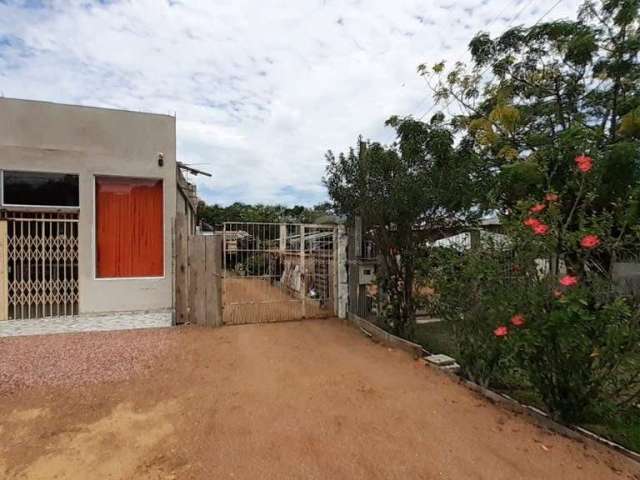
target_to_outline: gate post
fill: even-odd
[[[306,318],[306,275],[305,252],[305,226],[301,224],[300,229],[300,263],[301,281],[302,319]]]
[[[336,262],[336,267],[334,275],[336,286],[336,307],[335,312],[338,317],[343,319],[347,317],[349,294],[349,289],[347,265],[347,252],[349,239],[346,232],[344,224],[336,227],[336,241],[334,254]]]
[[[282,224],[280,225],[279,238],[279,250],[282,254],[286,251],[287,239],[287,228],[286,224]]]
[[[8,249],[7,226],[7,221],[5,220],[0,221],[0,321],[8,319]]]

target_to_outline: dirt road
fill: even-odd
[[[224,280],[224,323],[228,325],[237,325],[251,323],[260,323],[288,321],[303,318],[302,307],[302,302],[297,292],[288,292],[277,284],[272,285],[268,279],[264,279],[245,277],[231,277]],[[333,316],[331,309],[322,307],[318,301],[307,297],[304,318],[324,318]]]
[[[0,380],[11,386],[0,391],[0,477],[34,479],[220,479],[484,479],[490,480],[545,479],[640,479],[640,467],[602,448],[593,448],[547,432],[520,417],[494,406],[442,375],[419,364],[404,353],[373,344],[354,329],[334,320],[312,321],[230,327],[213,330],[192,327],[161,331],[56,336],[56,340],[33,337],[0,340]],[[140,366],[130,369],[133,360]]]

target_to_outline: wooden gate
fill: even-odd
[[[337,229],[334,225],[228,222],[223,225],[223,322],[229,324],[260,323],[334,316],[336,311],[337,285],[336,277],[337,264],[334,252],[337,239]]]
[[[177,215],[175,230],[175,298],[176,320],[177,324],[189,323],[203,325],[217,326],[222,325],[222,274],[221,270],[222,258],[222,235],[189,235],[184,215]]]

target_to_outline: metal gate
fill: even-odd
[[[336,310],[337,286],[337,263],[334,253],[337,240],[337,228],[333,225],[226,222],[223,231],[223,320],[225,324],[261,323],[333,316]]]
[[[68,213],[5,212],[3,216],[6,223],[6,261],[4,267],[5,282],[7,286],[7,307],[6,312],[9,319],[24,319],[78,315],[78,213]]]

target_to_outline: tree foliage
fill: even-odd
[[[427,124],[408,118],[391,117],[386,124],[397,130],[398,140],[392,146],[358,139],[358,146],[336,156],[330,151],[326,156],[328,163],[324,180],[336,211],[350,217],[360,216],[373,235],[383,260],[381,285],[390,298],[387,321],[396,334],[411,336],[415,320],[414,288],[416,259],[427,243],[473,221],[479,214],[476,199],[480,189],[478,184],[477,159],[467,143],[456,145],[452,130],[437,121]]]
[[[640,40],[637,0],[606,0],[598,3],[586,2],[581,8],[577,19],[542,23],[529,27],[516,26],[494,39],[486,33],[478,33],[470,43],[471,67],[458,63],[447,73],[442,62],[432,69],[440,80],[433,86],[437,100],[458,103],[464,112],[453,120],[461,132],[475,140],[477,149],[495,170],[494,206],[504,211],[514,206],[518,200],[540,195],[546,191],[560,191],[570,179],[574,157],[583,154],[597,156],[602,169],[602,187],[591,206],[595,210],[611,209],[612,204],[625,203],[630,195],[637,198],[640,175],[640,66],[638,59]],[[562,199],[569,205],[575,201],[575,193]],[[429,70],[423,65],[418,68],[423,75]],[[638,220],[637,208],[631,213]]]
[[[224,222],[255,222],[278,223],[282,222],[303,223],[318,223],[333,219],[331,205],[327,202],[316,205],[310,208],[298,205],[291,207],[279,205],[271,205],[257,204],[253,205],[237,202],[225,207],[215,204],[209,205],[201,201],[198,205],[198,218],[211,226],[219,225]]]
[[[491,270],[492,257],[482,250],[468,255],[480,255],[481,262],[467,261],[459,264],[459,276],[470,288],[476,286],[485,302],[476,302],[454,315],[469,315],[472,319],[493,317],[496,340],[503,343],[501,349],[487,348],[484,355],[495,360],[495,351],[515,353],[518,361],[511,367],[522,369],[553,416],[569,421],[583,421],[602,406],[634,403],[640,395],[639,373],[640,307],[637,297],[623,288],[613,274],[616,260],[640,253],[640,123],[640,3],[636,0],[607,0],[584,3],[575,21],[563,20],[512,28],[496,38],[480,32],[471,42],[472,67],[458,63],[448,72],[442,62],[432,68],[439,81],[433,86],[437,100],[456,103],[463,112],[450,122],[493,173],[489,201],[502,216],[517,271],[508,303],[491,297],[495,284],[483,285],[475,280],[476,271]],[[467,287],[455,283],[444,287],[455,293]],[[479,334],[486,341],[489,326]]]

